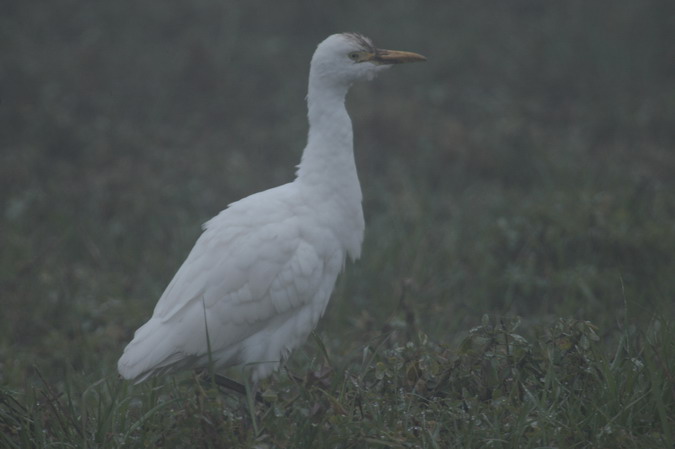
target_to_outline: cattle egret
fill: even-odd
[[[139,328],[118,362],[118,372],[126,379],[140,382],[150,377],[186,369],[200,369],[212,366],[216,372],[231,366],[243,365],[254,384],[272,373],[295,347],[304,342],[324,312],[347,255],[354,261],[360,256],[364,227],[361,190],[354,161],[352,125],[344,104],[346,94],[354,81],[373,78],[377,73],[393,64],[424,61],[424,57],[415,53],[377,49],[368,38],[355,33],[334,34],[318,45],[311,61],[307,97],[309,126],[308,139],[294,181],[247,197],[231,204],[204,225],[204,231],[160,298],[149,321]]]

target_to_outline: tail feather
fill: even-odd
[[[158,319],[152,318],[136,331],[133,339],[127,346],[118,362],[118,372],[122,377],[135,383],[141,382],[153,376],[180,369],[180,365],[189,364],[188,359],[193,358],[181,352],[173,342],[171,336],[161,330],[162,324]]]

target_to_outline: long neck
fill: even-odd
[[[324,186],[331,189],[344,188],[351,190],[358,189],[358,199],[360,203],[360,192],[353,151],[353,134],[351,121],[345,107],[345,97],[349,88],[349,84],[336,84],[328,82],[312,70],[310,76],[307,100],[308,104],[309,131],[307,145],[303,153],[301,162],[298,167],[297,176],[300,181],[313,185],[318,188]]]
[[[316,200],[315,207],[323,209],[322,219],[328,220],[327,226],[331,227],[352,259],[359,258],[364,229],[364,221],[361,203],[362,195],[355,164],[353,149],[353,135],[351,121],[345,108],[345,97],[349,88],[348,84],[330,84],[325,77],[319,76],[314,66],[310,72],[309,88],[307,97],[309,126],[308,141],[298,168],[296,181],[303,189],[307,197]]]

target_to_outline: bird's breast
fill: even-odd
[[[361,202],[361,193],[360,189],[349,192],[342,192],[338,189],[334,189],[322,196],[313,195],[311,211],[312,217],[307,221],[314,223],[317,229],[321,229],[323,233],[328,233],[340,247],[345,256],[349,255],[352,260],[359,258],[364,234],[365,225]]]

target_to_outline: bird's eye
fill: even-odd
[[[348,56],[351,60],[355,61],[359,61],[360,57],[361,56],[359,52],[352,52],[348,54]]]

